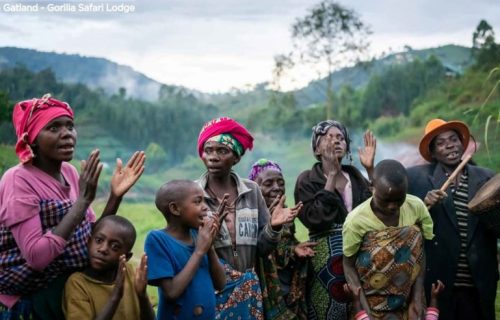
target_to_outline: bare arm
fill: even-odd
[[[212,245],[214,236],[217,231],[217,226],[214,226],[214,219],[206,218],[203,225],[199,229],[195,249],[193,253],[184,267],[181,272],[180,272],[172,278],[164,278],[159,281],[159,284],[167,300],[174,301],[180,297],[185,291],[187,287],[192,280],[198,270],[199,267],[204,256],[208,252]]]
[[[204,253],[199,252],[195,251],[191,256],[187,263],[182,270],[182,271],[172,278],[166,278],[160,279],[158,284],[161,288],[165,296],[168,301],[174,301],[180,297],[184,292],[196,273],[203,257]]]
[[[423,319],[425,315],[424,310],[425,312],[425,306],[423,296],[424,298],[424,282],[425,260],[425,253],[423,253],[422,260],[420,264],[420,271],[412,287],[410,295],[411,295],[411,300],[409,306],[409,319]]]
[[[346,257],[344,254],[343,259],[343,267],[347,282],[352,289],[353,290],[358,290],[360,287],[359,293],[359,297],[361,304],[362,309],[367,313],[370,318],[371,312],[370,314],[371,309],[370,308],[363,289],[360,282],[359,277],[355,268],[356,254],[350,257]]]
[[[219,291],[223,290],[226,284],[226,277],[224,269],[222,265],[219,260],[214,248],[213,249],[213,245],[208,252],[209,263],[210,267],[210,272],[214,286],[215,289]]]
[[[140,309],[140,320],[151,320],[155,319],[155,315],[146,291],[147,287],[147,257],[144,253],[141,258],[140,264],[138,268],[136,269],[134,283],[136,293],[138,297]]]

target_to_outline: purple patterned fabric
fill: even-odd
[[[271,160],[265,159],[264,158],[259,160],[253,164],[250,172],[248,178],[253,181],[255,181],[260,173],[267,170],[271,170],[276,171],[281,173],[282,171],[279,165],[275,162]]]
[[[86,266],[88,262],[87,242],[91,234],[91,223],[87,218],[77,226],[73,235],[66,244],[64,251],[41,272],[33,269],[27,264],[20,251],[16,243],[12,234],[8,228],[0,227],[0,269],[2,269],[2,276],[0,279],[0,293],[11,295],[25,295],[45,286],[51,281],[56,278],[61,274],[67,271],[79,269]],[[72,207],[73,203],[69,200],[42,200],[40,203],[40,216],[43,232],[45,233],[57,226],[68,211]]]

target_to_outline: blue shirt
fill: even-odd
[[[215,291],[209,270],[208,256],[205,253],[196,273],[184,292],[175,302],[167,301],[165,296],[160,288],[158,288],[159,300],[157,319],[208,319],[213,320],[215,317]],[[149,233],[145,241],[145,251],[148,257],[148,282],[165,278],[172,278],[182,271],[191,256],[194,252],[195,246],[186,244],[172,237],[164,230],[154,230]],[[200,316],[196,316],[192,313],[197,306],[201,306],[203,311]],[[194,241],[196,241],[197,232],[194,230],[190,230]]]

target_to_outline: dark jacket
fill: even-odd
[[[450,188],[446,191],[449,195],[444,201],[430,208],[430,213],[434,223],[434,239],[425,242],[426,258],[426,269],[425,286],[426,294],[430,297],[431,284],[439,279],[444,283],[445,287],[439,298],[440,320],[454,319],[451,308],[453,288],[460,248],[460,241],[456,215]],[[497,248],[497,236],[488,230],[483,224],[479,222],[477,216],[470,214],[468,223],[467,256],[474,284],[478,291],[484,319],[495,319],[495,312],[494,307],[498,277]],[[444,170],[441,165],[433,164],[411,167],[407,170],[409,181],[409,193],[417,196],[423,200],[428,191],[441,188],[447,178]],[[475,166],[467,165],[468,175],[468,198],[470,202],[480,187],[494,175],[492,171]],[[480,320],[480,315],[476,318]]]
[[[316,235],[324,232],[328,232],[334,224],[343,224],[348,213],[341,196],[338,192],[331,192],[324,189],[326,182],[326,178],[323,173],[322,164],[318,162],[313,165],[312,170],[307,170],[301,173],[297,179],[294,192],[295,202],[302,201],[304,205],[299,214],[299,220],[309,229],[309,235]],[[353,204],[353,208],[371,196],[369,188],[369,183],[355,167],[348,165],[342,165],[342,170],[348,173],[352,184]]]

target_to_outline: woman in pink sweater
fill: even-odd
[[[20,102],[15,105],[13,112],[13,122],[17,137],[16,150],[20,163],[6,172],[0,181],[0,319],[63,319],[61,308],[62,290],[66,279],[70,273],[86,265],[88,256],[86,246],[96,216],[89,205],[94,199],[101,169],[98,149],[92,152],[87,161],[83,161],[81,176],[69,162],[73,157],[77,136],[73,120],[73,112],[68,104],[46,95],[40,99],[33,99]],[[143,152],[136,152],[124,168],[119,159],[111,181],[111,193],[103,215],[115,214],[123,196],[143,173],[145,157]]]

